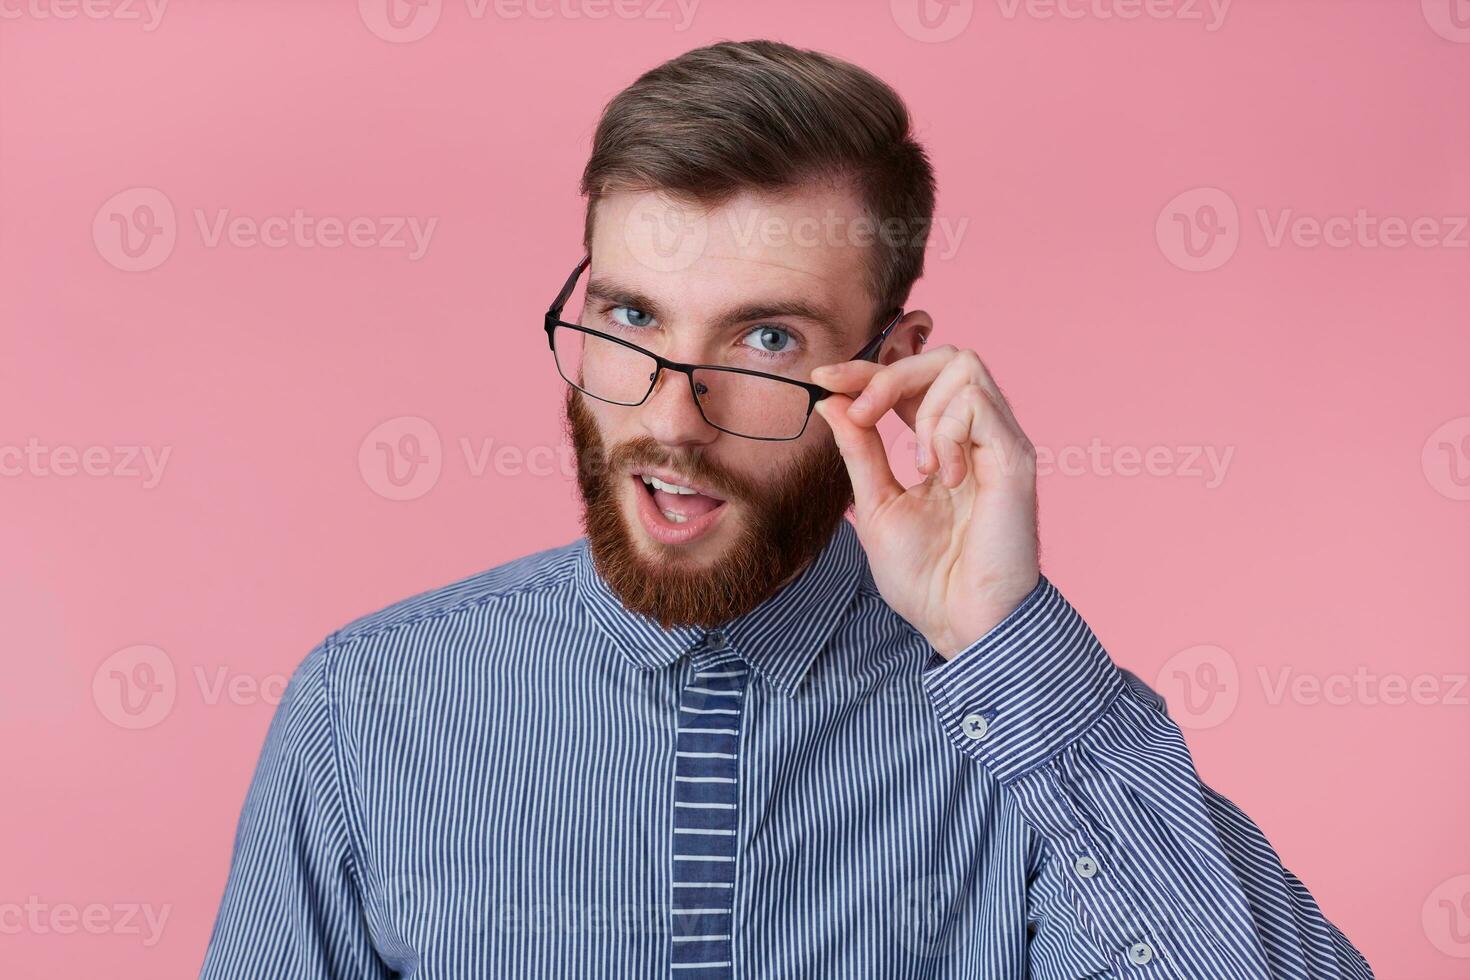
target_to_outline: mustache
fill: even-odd
[[[625,473],[636,468],[655,467],[670,470],[706,487],[727,499],[751,499],[758,495],[757,490],[750,482],[708,458],[702,448],[678,452],[669,451],[650,437],[640,436],[621,442],[611,450],[603,452],[603,465],[608,473]]]
[[[703,446],[681,451],[670,450],[648,435],[633,437],[607,449],[579,393],[570,387],[565,405],[564,432],[572,442],[586,449],[577,453],[578,478],[586,486],[588,481],[605,482],[609,477],[625,475],[634,468],[657,467],[674,471],[718,494],[727,501],[737,499],[752,501],[762,498],[762,490],[759,485],[709,458]]]

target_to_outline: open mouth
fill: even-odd
[[[630,479],[634,482],[641,522],[652,538],[667,544],[683,544],[701,536],[713,528],[726,509],[726,500],[708,489],[682,482],[672,474],[649,469],[632,473]]]

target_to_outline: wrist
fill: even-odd
[[[997,627],[1017,612],[1027,600],[1037,595],[1041,585],[1039,568],[1028,580],[998,591],[972,608],[965,610],[963,616],[924,633],[926,639],[936,652],[947,661],[979,643]]]

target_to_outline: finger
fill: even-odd
[[[942,415],[947,402],[964,386],[974,384],[984,393],[984,404],[1004,430],[986,441],[992,452],[998,454],[998,464],[1004,472],[1025,472],[1034,449],[988,369],[975,351],[966,349],[956,356],[926,395],[916,414],[915,431],[919,444],[916,454],[916,465],[926,476],[938,469],[937,455],[926,456],[926,449],[932,449],[935,420]],[[958,433],[951,433],[952,437],[961,438]]]
[[[959,353],[949,361],[925,393],[915,413],[914,427],[917,443],[916,466],[922,474],[929,475],[937,470],[939,459],[933,441],[936,423],[943,415],[948,405],[964,388],[977,383],[980,364],[978,356],[970,349]],[[951,439],[966,438],[965,433],[951,433]]]
[[[980,469],[975,477],[985,483],[997,482],[1009,476],[1022,476],[1030,471],[1023,465],[1027,459],[1027,440],[1013,428],[991,396],[980,385],[967,385],[949,402],[934,423],[934,445],[939,467],[940,482],[949,489],[957,488],[977,465]]]
[[[865,386],[874,373],[882,369],[883,365],[870,361],[855,360],[824,365],[813,369],[811,373],[811,381],[835,392],[856,394]]]
[[[901,359],[872,371],[844,366],[845,373],[831,379],[831,386],[824,380],[818,382],[846,393],[860,392],[851,410],[852,420],[861,425],[871,424],[905,400],[919,396],[938,375],[948,361],[956,355],[958,349],[951,345],[944,346]],[[905,423],[913,426],[913,413],[911,409],[902,413]],[[869,376],[860,384],[856,381],[865,373]],[[864,362],[845,362],[850,365]]]
[[[965,448],[944,432],[936,432],[932,440],[934,459],[933,466],[936,471],[940,484],[947,489],[954,489],[961,484],[968,470],[968,465],[965,459]]]
[[[975,351],[965,351],[973,356],[978,382],[1005,417],[1019,432],[1020,428],[1009,403],[989,369]]]
[[[847,417],[851,399],[841,395],[832,395],[817,402],[815,408],[831,429],[853,485],[856,510],[860,520],[903,492],[903,487],[893,474],[881,436],[875,426],[860,426]]]

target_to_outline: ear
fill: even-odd
[[[901,359],[920,353],[933,329],[933,321],[929,314],[921,309],[906,313],[894,328],[885,342],[879,356],[879,363],[885,365],[891,364]]]

